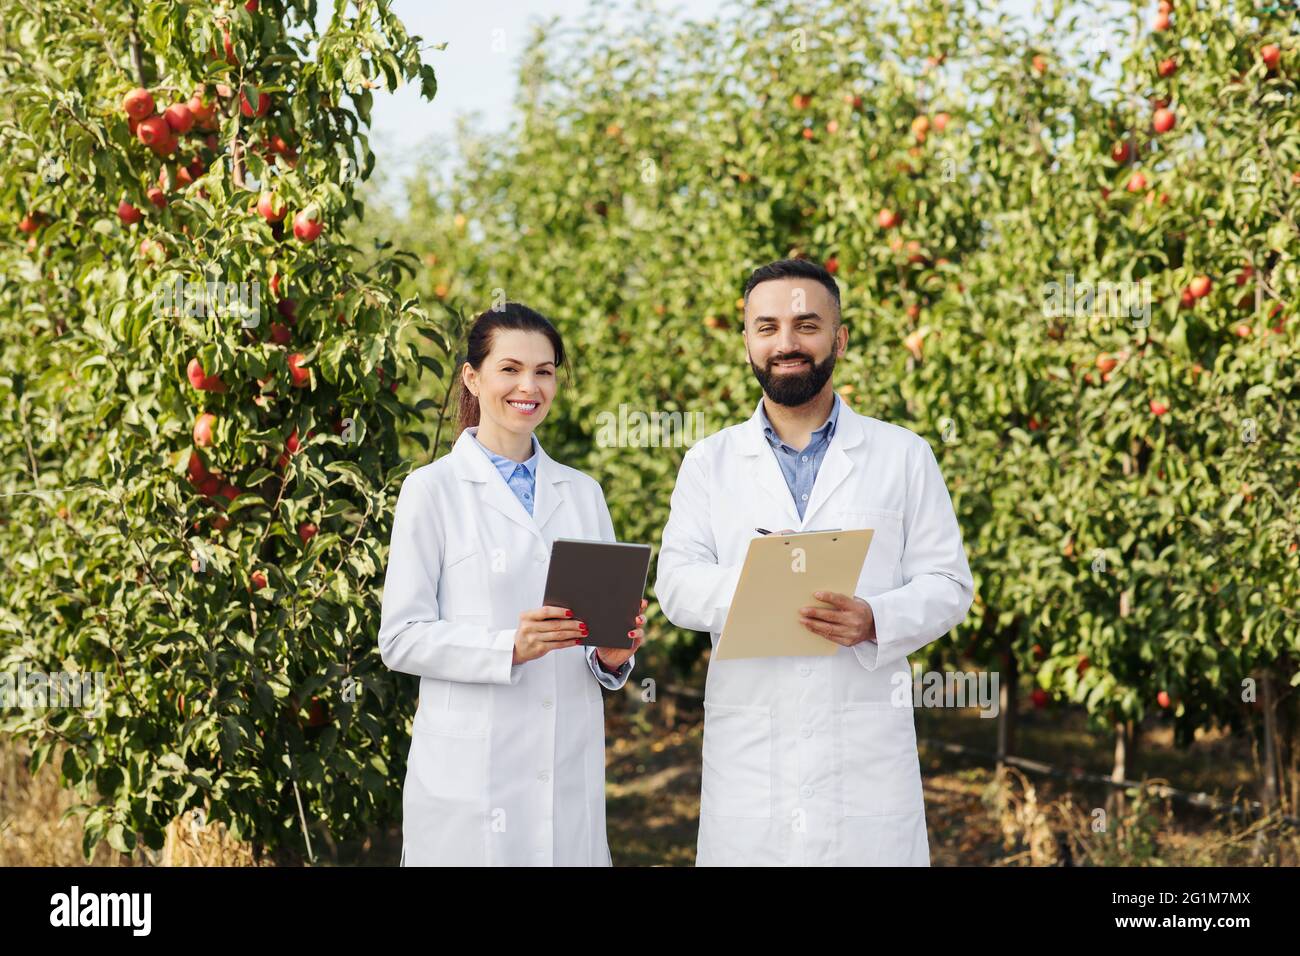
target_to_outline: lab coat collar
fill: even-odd
[[[476,445],[474,434],[467,428],[458,437],[449,455],[458,478],[477,484],[479,500],[532,533],[545,545],[546,541],[541,530],[565,498],[562,487],[570,481],[570,475],[547,454],[540,441],[534,436],[537,458],[535,481],[534,513],[530,515],[500,476],[495,465]]]
[[[777,506],[781,507],[786,527],[798,530],[815,530],[819,525],[813,521],[834,492],[847,478],[853,469],[853,460],[846,451],[867,440],[866,420],[849,409],[840,396],[836,394],[837,418],[833,436],[818,472],[808,505],[801,520],[774,453],[764,434],[761,397],[751,418],[742,425],[741,454],[758,458],[753,471],[758,485]],[[835,526],[822,521],[828,527]]]

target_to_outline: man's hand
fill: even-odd
[[[835,643],[848,647],[863,642],[876,640],[874,615],[870,606],[864,599],[826,591],[818,591],[813,594],[817,600],[832,604],[833,608],[805,607],[800,609],[801,623],[809,630]]]
[[[617,671],[635,652],[643,644],[644,634],[642,627],[646,619],[639,613],[634,620],[638,627],[628,633],[633,640],[632,646],[626,649],[597,647],[596,654],[601,664],[610,672]],[[642,598],[640,610],[644,611],[649,604],[646,600]]]

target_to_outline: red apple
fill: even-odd
[[[826,260],[825,265],[826,271],[833,275],[837,273],[838,269],[838,261],[836,257],[832,256]]]
[[[1202,298],[1210,293],[1212,286],[1212,280],[1206,275],[1200,275],[1193,278],[1189,284],[1188,289],[1195,298]]]
[[[1177,62],[1173,57],[1161,60],[1157,67],[1158,75],[1163,78],[1167,78],[1173,75],[1177,70]]]
[[[1273,70],[1277,68],[1280,61],[1281,53],[1281,49],[1276,44],[1269,44],[1262,47],[1259,52],[1260,58],[1268,70]]]
[[[1104,374],[1111,372],[1118,365],[1118,359],[1105,353],[1098,355],[1095,361],[1096,367]]]
[[[1165,107],[1161,107],[1154,112],[1153,119],[1153,127],[1158,134],[1162,134],[1167,132],[1174,128],[1176,121],[1176,116],[1172,109]]]
[[[195,118],[186,103],[174,103],[164,111],[163,116],[170,129],[177,135],[182,135],[188,133],[194,125]]]
[[[272,322],[270,328],[271,338],[274,343],[280,345],[288,345],[292,338],[290,330],[284,324],[277,322]]]
[[[296,238],[303,242],[308,243],[314,242],[320,235],[323,227],[319,219],[309,218],[306,209],[297,213],[293,220],[293,231]]]
[[[187,471],[190,481],[196,485],[210,477],[210,474],[205,466],[199,453],[192,450],[187,465]]]
[[[938,132],[943,132],[948,124],[951,116],[945,112],[940,112],[935,114],[933,121],[933,127]]]
[[[311,522],[303,522],[298,527],[298,533],[300,538],[304,544],[316,535],[318,531],[317,525]]]
[[[215,110],[212,104],[205,101],[200,92],[195,92],[186,105],[195,123],[201,127],[205,127],[215,118]]]
[[[206,412],[200,414],[196,420],[193,431],[193,439],[195,444],[200,447],[211,447],[213,439],[212,430],[217,420],[215,415]]]
[[[151,203],[160,208],[167,206],[168,201],[163,190],[155,186],[148,189],[146,195]]]
[[[1157,695],[1157,701],[1160,707],[1164,709],[1170,708],[1172,701],[1171,697],[1166,690],[1161,690]]]
[[[1154,399],[1149,402],[1149,408],[1152,414],[1158,417],[1165,415],[1168,411],[1168,406],[1164,403]]]
[[[178,144],[176,139],[170,133],[169,128],[168,135],[165,139],[157,140],[149,146],[150,150],[159,158],[163,158],[168,156],[175,152]]]
[[[300,449],[300,443],[298,433],[296,426],[286,440],[285,447],[289,454],[296,454]]]
[[[1037,73],[1042,74],[1046,72],[1047,68],[1047,59],[1041,55],[1036,55],[1032,58],[1031,63],[1032,69]]]
[[[1049,695],[1041,688],[1035,688],[1031,693],[1031,700],[1035,709],[1043,709],[1049,704]]]
[[[878,212],[877,219],[878,226],[883,229],[888,229],[896,227],[900,221],[898,214],[889,209],[883,209]]]
[[[287,361],[293,386],[296,387],[304,387],[308,385],[310,381],[310,370],[301,366],[304,356],[300,353],[294,353],[288,356]]]
[[[1242,338],[1247,338],[1251,336],[1253,331],[1251,326],[1247,324],[1239,324],[1235,330],[1236,335]]]
[[[1170,15],[1166,12],[1162,11],[1158,13],[1153,22],[1153,31],[1162,32],[1168,29],[1170,25]]]
[[[1127,191],[1132,193],[1139,192],[1146,189],[1147,183],[1144,175],[1140,172],[1134,172],[1130,178],[1126,186]]]
[[[187,376],[192,386],[198,390],[219,393],[227,392],[227,388],[218,375],[205,375],[199,360],[195,357],[191,359],[187,369]]]
[[[1111,158],[1113,162],[1121,165],[1128,162],[1132,154],[1131,145],[1125,141],[1115,143],[1111,151]]]
[[[254,591],[268,587],[268,582],[265,574],[259,570],[251,572],[250,578],[250,582]]]
[[[1090,667],[1090,659],[1085,655],[1081,655],[1076,668],[1077,672],[1080,676]]]
[[[259,91],[257,98],[257,106],[255,110],[247,98],[245,92],[241,88],[240,95],[240,109],[243,116],[250,118],[256,116],[260,117],[266,114],[270,106],[270,98],[268,94]]]
[[[167,141],[171,138],[171,130],[167,123],[161,116],[148,116],[139,122],[136,133],[137,137],[144,145],[148,146]]]
[[[155,110],[155,102],[150,92],[143,88],[136,88],[126,94],[123,101],[123,110],[130,118],[138,122],[153,114]]]
[[[257,212],[268,222],[277,222],[283,219],[287,211],[286,205],[278,195],[272,192],[265,191],[260,194],[257,204]]]

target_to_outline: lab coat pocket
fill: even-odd
[[[880,816],[915,812],[924,808],[924,803],[912,707],[898,707],[887,701],[843,704],[840,718],[841,782],[844,816]]]
[[[442,564],[439,582],[439,602],[456,609],[477,599],[479,607],[471,610],[477,612],[489,593],[486,586],[484,561],[476,547],[468,546],[456,554],[448,555]]]
[[[869,528],[874,531],[859,580],[858,592],[878,593],[901,585],[901,559],[903,551],[903,516],[901,511],[885,509],[860,509],[856,510],[840,510],[840,526],[846,530]]]
[[[715,704],[705,701],[701,813],[722,817],[770,818],[772,814],[773,715],[770,707]]]
[[[456,711],[420,706],[414,722],[404,810],[407,830],[416,835],[421,858],[451,865],[482,865],[486,863],[490,727],[487,713]]]

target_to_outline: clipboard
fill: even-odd
[[[631,648],[633,641],[626,633],[635,628],[646,583],[651,553],[650,545],[642,544],[558,538],[553,543],[542,605],[571,608],[575,618],[588,624],[588,635],[582,645],[625,649]]]
[[[841,647],[803,627],[799,614],[800,607],[830,607],[812,596],[819,590],[851,595],[855,592],[874,532],[871,528],[800,533],[787,535],[769,534],[751,540],[714,659],[722,660],[782,656],[831,656]]]

